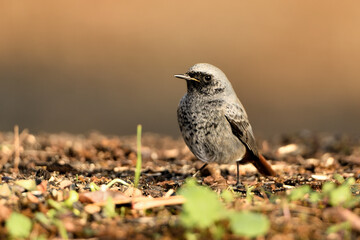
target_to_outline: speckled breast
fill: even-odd
[[[245,153],[245,147],[237,137],[232,132],[231,127],[224,115],[224,102],[221,100],[207,100],[203,98],[191,98],[186,95],[181,99],[177,113],[180,130],[185,142],[194,155],[201,160],[205,162],[230,163],[241,160]]]

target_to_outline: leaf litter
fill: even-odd
[[[275,136],[271,139],[258,142],[264,156],[268,158],[279,176],[266,178],[258,174],[252,165],[241,165],[241,185],[234,187],[236,171],[235,165],[211,165],[203,170],[195,179],[189,179],[202,165],[189,151],[182,140],[155,134],[145,134],[141,139],[142,165],[138,188],[134,187],[138,145],[136,136],[106,136],[95,132],[87,135],[57,134],[31,134],[26,130],[18,133],[15,128],[15,133],[0,133],[0,174],[2,181],[0,187],[0,223],[0,238],[59,239],[93,238],[98,239],[231,239],[245,238],[274,239],[360,239],[360,186],[360,139],[343,135],[316,134],[308,131],[291,134]]]

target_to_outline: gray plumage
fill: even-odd
[[[232,163],[242,160],[249,149],[253,156],[258,156],[258,151],[252,129],[243,106],[237,97],[232,87],[225,74],[218,68],[210,64],[204,63],[199,63],[190,68],[186,74],[174,76],[187,80],[187,92],[180,101],[177,112],[180,130],[186,144],[197,158],[207,163],[215,162],[218,163]]]

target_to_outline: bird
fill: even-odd
[[[240,163],[252,163],[260,173],[266,176],[276,176],[275,172],[265,158],[259,152],[253,132],[245,109],[236,94],[230,82],[222,70],[208,63],[198,63],[190,67],[186,74],[180,74],[174,75],[174,77],[185,80],[187,84],[187,92],[181,99],[177,109],[177,115],[179,127],[184,141],[190,150],[197,158],[205,163],[199,171],[206,167],[208,163],[231,164],[236,162],[237,166],[236,181],[236,185],[240,185],[239,176],[239,167]]]

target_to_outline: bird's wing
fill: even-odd
[[[256,156],[258,156],[258,150],[252,129],[252,128],[249,122],[245,111],[241,104],[235,104],[228,104],[226,107],[225,112],[225,116],[231,127],[233,134]]]

